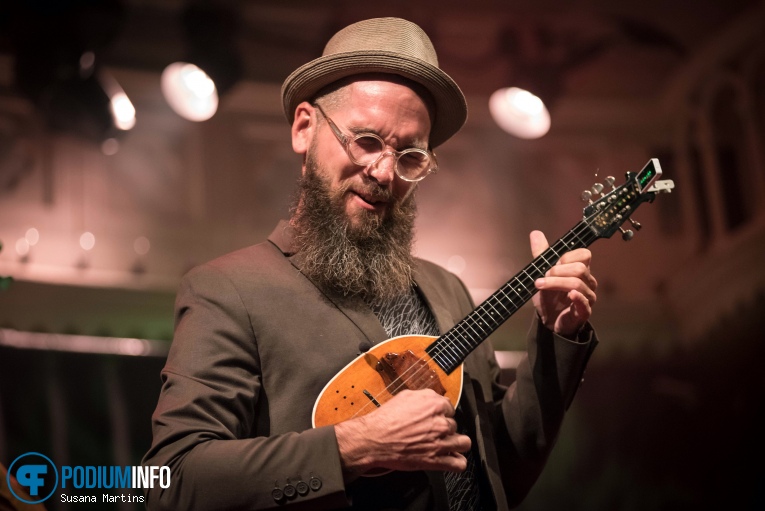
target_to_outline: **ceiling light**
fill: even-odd
[[[94,235],[90,232],[85,232],[81,235],[80,240],[80,245],[83,250],[88,251],[92,250],[94,248],[96,240]]]
[[[176,62],[166,67],[162,74],[161,81],[162,92],[167,102],[176,113],[186,119],[193,121],[204,121],[212,117],[218,109],[218,94],[213,80],[200,68],[194,64],[183,62]]]
[[[118,82],[109,74],[103,71],[99,73],[99,80],[103,87],[109,99],[109,108],[114,125],[118,129],[124,131],[132,129],[136,123],[136,111],[134,106]]]
[[[542,137],[549,131],[551,123],[550,115],[544,103],[539,97],[524,89],[513,87],[496,90],[490,98],[489,103],[490,112],[495,122],[505,131],[517,137],[525,139],[534,139]]]
[[[191,1],[181,12],[181,24],[184,32],[186,47],[183,59],[171,64],[163,71],[161,81],[163,95],[173,110],[186,119],[193,121],[204,121],[210,118],[216,113],[219,101],[243,75],[243,67],[238,46],[238,37],[241,21],[237,13],[229,6],[207,1]]]
[[[110,98],[110,108],[114,118],[115,126],[121,130],[129,130],[134,126],[136,121],[135,116],[135,109],[127,96],[124,92],[116,94]]]
[[[124,0],[100,0],[96,1],[28,2],[14,2],[19,5],[10,10],[10,22],[5,24],[4,39],[8,38],[14,59],[14,88],[32,101],[48,128],[54,132],[72,134],[99,144],[131,124],[128,115],[120,114],[120,129],[116,124],[116,117],[110,104],[114,95],[110,87],[111,77],[104,77],[101,54],[117,37],[126,18]],[[119,98],[119,111],[124,113],[124,98]]]

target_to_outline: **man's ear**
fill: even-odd
[[[315,132],[316,122],[316,115],[314,107],[309,102],[301,102],[296,108],[295,115],[291,130],[292,146],[294,152],[305,156],[311,144]]]

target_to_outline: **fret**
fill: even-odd
[[[458,342],[462,345],[470,352],[471,346],[470,339],[464,336],[464,328],[461,333],[459,327],[461,327],[461,323],[459,323],[452,328],[453,336],[456,337]]]
[[[498,302],[502,307],[506,314],[502,314],[497,318],[500,324],[515,313],[519,308],[509,299],[507,300],[511,303],[508,305],[503,302]],[[502,295],[507,298],[503,290]]]
[[[453,362],[449,361],[443,354],[444,353],[439,352],[434,355],[432,355],[434,360],[439,366],[443,368],[452,366]]]
[[[510,289],[521,299],[524,304],[527,300],[514,288]]]
[[[480,313],[480,314],[484,319],[485,317],[484,322],[490,326],[491,326],[489,322],[494,320],[494,312],[488,311],[485,309],[487,305],[487,302],[485,302],[480,305],[479,305],[477,309]]]
[[[466,327],[470,328],[478,337],[479,338],[481,338],[481,334],[474,329],[472,327],[469,323],[470,323],[470,319],[472,318],[472,314],[466,318],[462,321],[464,322]]]
[[[482,314],[476,314],[473,318],[474,324],[480,329],[484,339],[486,335],[488,335],[486,331],[482,326],[482,322],[483,324],[487,325],[486,321],[483,319],[482,320],[483,316]]]
[[[491,297],[478,307],[482,308],[497,326],[501,323],[502,319],[507,313],[507,309],[498,302],[496,298],[492,299]]]
[[[543,275],[546,271],[545,267],[547,266],[546,260],[544,266],[543,264],[541,269],[535,264],[533,262],[529,265],[532,266],[535,271],[535,273],[539,275],[539,276]],[[527,273],[524,269],[523,273],[527,275],[531,280],[535,280],[535,278]]]
[[[457,337],[456,333],[453,329],[446,333],[450,336],[447,340],[450,342],[444,344],[445,354],[444,356],[450,355],[455,356],[455,351],[460,342],[458,337]]]
[[[467,355],[465,354],[470,352],[463,353],[457,350],[454,346],[450,346],[450,349],[448,353],[450,361],[450,363],[455,363],[458,365]]]
[[[463,340],[460,339],[460,337],[456,336],[456,330],[453,334],[454,339],[461,349],[465,349],[469,350],[470,348],[470,343],[463,343]]]
[[[491,312],[489,313],[491,317],[492,321],[496,322],[495,328],[500,326],[501,325],[501,321],[496,318],[495,314],[500,317],[501,317],[499,311],[497,311],[493,304],[491,300],[487,300],[479,307],[482,309],[487,305],[491,308]]]
[[[470,351],[475,347],[479,345],[489,334],[484,330],[482,330],[478,324],[476,315],[465,318],[465,325],[476,335],[471,337],[472,345]]]
[[[504,302],[500,298],[499,303],[506,310],[507,314],[513,314],[517,310],[518,306],[513,302],[512,298],[508,296],[505,292],[505,285],[501,288],[494,294],[500,294],[512,304],[512,310],[506,307]]]
[[[540,277],[545,274],[544,273],[540,273],[539,277],[535,277],[531,275],[530,275],[524,270],[522,270],[522,272],[526,277],[529,281],[529,284],[523,284],[526,289],[535,287],[534,286],[535,279]]]
[[[451,365],[459,362],[459,357],[457,357],[449,350],[450,346],[444,346],[439,353],[443,359],[447,361]]]

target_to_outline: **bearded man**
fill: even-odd
[[[314,426],[314,405],[328,382],[350,362],[388,338],[403,335],[441,335],[473,310],[472,298],[457,277],[412,255],[415,188],[439,166],[432,150],[455,134],[467,119],[466,101],[455,82],[439,68],[431,42],[418,26],[397,18],[382,18],[359,22],[343,29],[328,42],[323,56],[297,69],[284,82],[282,94],[294,151],[302,156],[302,174],[290,220],[280,223],[266,242],[230,254],[195,269],[185,276],[177,297],[175,336],[162,376],[163,386],[153,421],[154,442],[143,463],[171,467],[171,487],[146,490],[148,509],[404,509],[510,509],[523,499],[542,470],[596,341],[588,323],[597,283],[589,272],[590,254],[585,248],[568,253],[537,283],[534,301],[538,314],[528,338],[528,353],[517,369],[517,380],[508,388],[499,384],[499,369],[489,340],[480,344],[466,357],[455,404],[435,385],[395,391],[385,396],[364,391],[363,401],[349,404],[372,412],[352,415],[335,423]],[[543,234],[534,231],[530,240],[535,256],[548,247]]]

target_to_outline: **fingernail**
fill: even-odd
[[[535,281],[535,285],[537,288],[541,288],[544,287],[545,283],[545,279],[544,278],[540,278]]]

